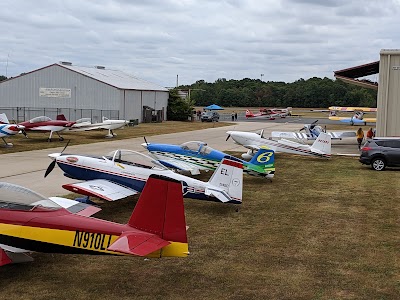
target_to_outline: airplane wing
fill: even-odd
[[[276,138],[283,138],[300,139],[306,139],[308,138],[306,133],[298,132],[280,132],[274,131],[271,133],[271,137]]]
[[[109,201],[113,201],[123,199],[123,198],[137,194],[139,192],[133,189],[125,187],[107,180],[101,179],[87,181],[63,185],[62,187],[70,191],[84,195],[97,197]]]
[[[29,262],[33,261],[33,258],[22,252],[28,252],[27,250],[11,247],[1,244],[0,245],[0,267],[9,264],[14,263],[18,263]]]
[[[102,208],[88,204],[82,203],[78,201],[59,197],[49,197],[49,199],[71,212],[75,214],[88,217],[102,210],[100,209]]]
[[[253,150],[257,150],[257,151],[261,148],[259,146],[253,145],[243,145],[243,147]]]
[[[123,232],[119,238],[115,242],[109,246],[107,250],[123,253],[136,255],[141,256],[145,256],[162,248],[170,244],[170,242],[162,239],[156,235],[148,233],[141,233],[131,232]]]
[[[189,172],[193,175],[199,175],[200,173],[200,169],[196,167],[195,168],[192,164],[186,163],[183,161],[179,161],[175,159],[162,159],[158,161],[168,168],[177,169]]]
[[[331,137],[333,139],[338,139],[350,137],[354,137],[356,136],[356,132],[354,131],[337,131],[333,132],[327,132]]]

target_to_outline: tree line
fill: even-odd
[[[217,80],[213,83],[209,83],[202,80],[197,80],[194,84],[177,87],[178,89],[185,90],[190,90],[190,97],[196,106],[206,106],[214,103],[221,106],[227,107],[231,106],[238,107],[290,107],[323,108],[333,106],[359,106],[376,107],[377,91],[345,83],[339,80],[333,80],[326,77],[324,78],[313,77],[307,80],[301,79],[291,83],[269,81],[265,82],[258,79],[227,80],[223,78]]]

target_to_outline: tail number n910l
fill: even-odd
[[[111,243],[112,235],[109,235],[100,233],[96,233],[82,232],[77,230],[75,233],[74,241],[73,243],[73,247],[77,247],[86,249],[95,250],[105,250],[109,247]]]

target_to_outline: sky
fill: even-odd
[[[191,84],[199,80],[213,82],[220,78],[240,80],[244,78],[291,82],[301,78],[322,77],[334,78],[333,71],[379,60],[380,49],[400,49],[400,0],[190,0],[20,0],[1,0],[0,19],[0,75],[15,76],[61,61],[68,61],[79,66],[101,66],[122,71],[165,87],[172,87],[178,85]]]

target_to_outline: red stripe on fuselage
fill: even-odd
[[[237,168],[241,168],[241,169],[243,168],[243,164],[239,162],[233,161],[228,159],[224,159],[222,163],[223,164],[232,166]]]

